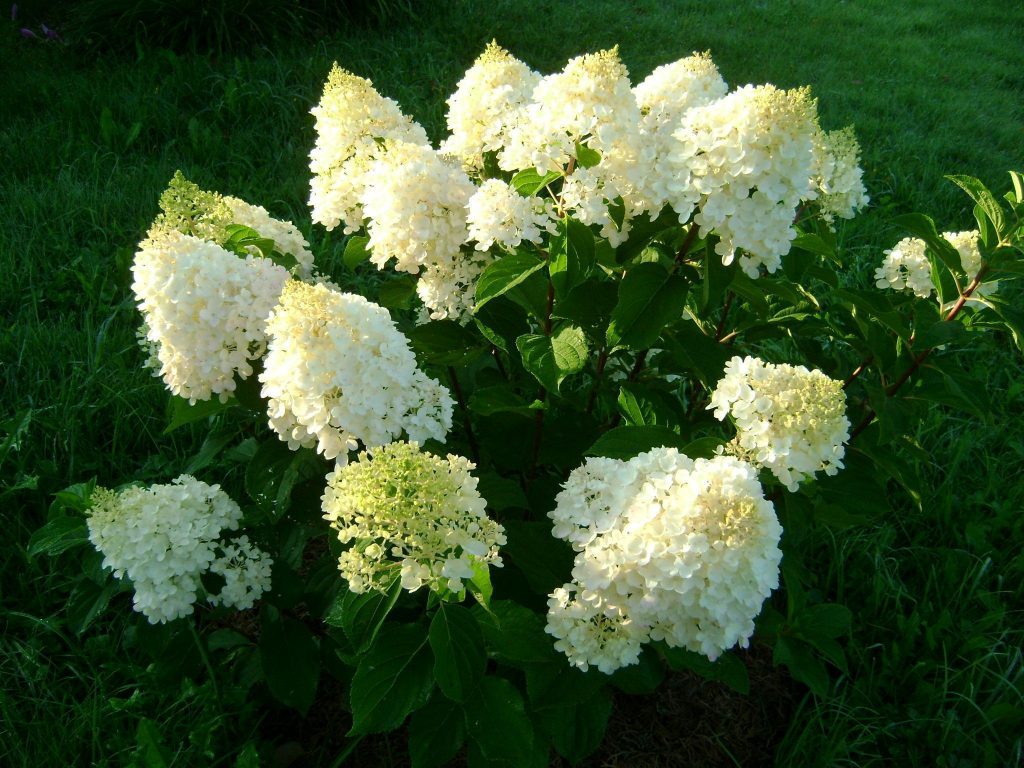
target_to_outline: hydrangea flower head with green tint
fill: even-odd
[[[819,371],[800,366],[768,364],[757,358],[735,356],[726,364],[723,378],[716,385],[708,407],[719,421],[731,415],[738,434],[728,450],[758,467],[766,467],[791,491],[796,491],[799,483],[821,469],[832,476],[841,468],[850,429],[842,384]]]
[[[416,443],[396,442],[360,453],[358,460],[329,473],[322,503],[325,518],[337,532],[340,542],[351,545],[339,558],[339,569],[353,592],[384,591],[399,577],[403,588],[412,592],[424,586],[436,592],[463,592],[467,582],[491,565],[501,566],[499,547],[506,542],[503,527],[485,515],[485,502],[477,490],[477,479],[469,472],[476,466],[464,457],[452,455],[442,458],[420,451]]]

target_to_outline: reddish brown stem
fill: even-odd
[[[873,360],[873,355],[869,354],[857,367],[845,381],[842,386],[845,391],[858,377],[869,366]]]
[[[599,387],[609,355],[607,348],[602,348],[600,352],[596,365],[595,378],[590,391],[585,412],[588,416],[592,412],[595,404]]]
[[[720,319],[720,320],[716,329],[715,341],[722,341],[725,327],[729,312],[733,302],[735,295],[731,290],[727,295]],[[729,340],[735,337],[736,334],[729,334]]]

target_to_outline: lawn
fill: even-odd
[[[54,563],[25,557],[27,537],[43,523],[53,492],[95,476],[101,484],[166,480],[168,466],[183,468],[204,437],[197,428],[164,435],[166,391],[142,369],[128,268],[136,245],[157,210],[157,197],[177,168],[205,187],[247,199],[297,223],[311,241],[318,263],[346,280],[337,238],[311,226],[306,205],[313,131],[310,112],[333,60],[371,80],[423,124],[434,141],[444,136],[444,98],[492,37],[540,72],[558,71],[569,56],[618,44],[635,83],[661,64],[708,48],[730,86],[753,82],[812,86],[826,128],[856,125],[872,207],[839,231],[851,283],[866,285],[883,251],[904,236],[887,223],[895,213],[928,212],[947,231],[974,227],[966,199],[943,174],[975,175],[1002,195],[1024,155],[1024,6],[1004,3],[765,0],[724,4],[601,0],[558,3],[456,0],[419,6],[418,15],[383,29],[352,28],[214,57],[149,49],[98,57],[52,42],[22,39],[12,23],[0,31],[0,212],[6,224],[0,231],[0,492],[10,528],[1,545],[0,765],[161,764],[151,757],[160,741],[175,765],[234,764],[235,750],[255,733],[321,755],[330,750],[331,708],[301,724],[254,708],[203,681],[154,694],[142,653],[146,640],[127,630],[125,603],[79,638],[65,628],[66,578]],[[1001,336],[957,361],[985,383],[995,406],[988,422],[940,409],[913,436],[932,461],[919,469],[931,482],[920,507],[900,502],[902,514],[814,533],[820,592],[854,609],[854,627],[846,643],[850,672],[837,676],[830,697],[816,697],[755,656],[750,699],[729,695],[721,687],[679,678],[654,698],[620,707],[595,765],[709,764],[1010,766],[1024,757],[1024,521],[1023,366],[1008,337]],[[400,764],[401,744],[380,743],[364,764]]]

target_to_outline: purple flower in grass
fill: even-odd
[[[21,36],[27,39],[35,39],[39,37],[30,29],[26,28],[21,28],[20,31]]]

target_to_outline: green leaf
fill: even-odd
[[[493,587],[490,576],[490,568],[487,562],[475,561],[472,565],[473,575],[467,584],[470,593],[478,603],[485,608],[489,607],[493,593]]]
[[[308,628],[302,623],[289,617],[282,616],[274,609],[266,607],[262,610],[259,645],[261,667],[270,692],[281,702],[305,715],[314,700],[320,673],[319,647],[316,639]]]
[[[442,602],[434,616],[429,629],[429,642],[434,654],[434,679],[445,696],[454,701],[463,702],[477,687],[486,669],[486,653],[480,628],[469,610],[461,606]]]
[[[518,172],[511,179],[511,186],[521,195],[525,197],[536,195],[548,185],[561,177],[560,173],[550,171],[542,175],[538,174],[535,168],[529,168]]]
[[[699,380],[707,387],[712,389],[723,376],[725,363],[735,355],[735,350],[704,334],[695,322],[683,322],[676,325],[672,330],[665,333],[662,342],[675,361],[687,370],[695,372]]]
[[[545,665],[531,665],[525,669],[528,694],[532,709],[539,713],[555,707],[575,705],[586,701],[605,688],[608,681],[608,676],[594,668],[584,672],[566,662],[564,658],[559,658],[556,662]]]
[[[352,270],[361,263],[369,259],[371,252],[367,247],[369,240],[368,236],[355,235],[350,237],[346,243],[343,255],[343,262],[348,269]]]
[[[728,443],[724,438],[706,436],[692,441],[686,444],[680,451],[691,459],[699,459],[697,458],[709,459],[718,454],[718,449]]]
[[[703,655],[680,648],[670,648],[662,646],[661,651],[671,667],[676,670],[688,670],[696,673],[709,680],[723,683],[735,691],[745,695],[749,693],[750,685],[747,669],[742,660],[732,653],[725,653],[713,662]]]
[[[424,625],[406,625],[390,624],[383,627],[375,643],[361,660],[352,680],[350,692],[350,703],[353,715],[353,724],[349,735],[383,732],[398,728],[409,714],[423,706],[428,700],[433,689],[433,662]]]
[[[983,421],[989,421],[991,410],[991,405],[984,385],[966,375],[928,365],[918,370],[906,397],[941,403],[971,413]]]
[[[172,757],[163,742],[157,725],[151,720],[143,717],[139,721],[136,731],[136,750],[133,763],[141,768],[168,768],[172,762]]]
[[[827,670],[822,662],[810,649],[806,644],[798,640],[784,636],[780,636],[776,639],[773,658],[776,665],[785,665],[795,679],[807,685],[816,696],[823,697],[827,696],[829,689],[829,678]]]
[[[527,334],[520,337],[515,341],[522,357],[523,365],[548,391],[557,394],[561,382],[569,375],[580,372],[585,367],[589,351],[587,345],[586,336],[582,330],[572,325],[564,325],[550,336],[539,334]]]
[[[516,413],[532,419],[536,410],[544,408],[545,403],[538,401],[529,403],[515,392],[510,385],[502,384],[476,389],[470,397],[468,405],[469,409],[484,416],[488,416],[498,413]]]
[[[825,241],[820,235],[813,233],[799,233],[792,243],[792,247],[798,249],[806,251],[815,255],[824,257],[832,261],[841,267],[841,262],[835,252],[834,247]]]
[[[399,578],[396,576],[385,593],[374,590],[363,593],[356,593],[346,590],[336,598],[324,619],[325,623],[342,628],[356,650],[357,655],[364,653],[374,642],[385,620],[397,602],[402,590]]]
[[[647,645],[642,650],[638,663],[617,669],[610,677],[611,684],[625,693],[633,695],[640,695],[652,693],[657,689],[664,677],[664,664],[660,656]]]
[[[566,297],[572,289],[580,285],[590,276],[595,264],[595,248],[593,235],[587,226],[571,218],[564,218],[558,224],[558,234],[551,240],[548,264],[552,283],[557,297]]]
[[[666,426],[644,426],[619,426],[607,431],[584,453],[588,456],[599,456],[618,459],[628,459],[661,446],[675,447],[681,450],[685,448],[686,441]]]
[[[98,585],[91,580],[87,579],[80,581],[69,597],[67,608],[68,625],[77,636],[81,636],[92,624],[98,618],[106,611],[112,597],[120,592],[128,589],[127,583],[117,580],[108,580],[104,585]]]
[[[493,760],[504,760],[516,765],[522,765],[527,762],[526,757],[531,754],[534,746],[534,731],[519,691],[507,680],[495,677],[484,677],[475,695],[467,704],[465,712],[467,729],[470,737],[486,758]]]
[[[526,577],[532,589],[541,594],[549,594],[552,590],[568,581],[572,567],[573,555],[571,548],[566,542],[553,537],[551,525],[548,521],[532,522],[509,520],[504,522],[507,538],[507,542],[502,551]]]
[[[1011,335],[1018,349],[1024,353],[1024,310],[1015,305],[1013,301],[997,296],[989,296],[985,299],[987,305],[1002,321]]]
[[[578,166],[582,168],[590,168],[599,164],[601,160],[601,154],[587,146],[576,141],[575,148],[575,155]]]
[[[255,502],[279,517],[288,511],[292,492],[298,483],[327,473],[323,463],[311,449],[300,449],[293,452],[282,440],[272,437],[260,444],[246,468],[245,481],[246,491]]]
[[[703,277],[701,289],[700,315],[705,318],[714,310],[719,307],[728,287],[732,282],[739,268],[739,262],[735,259],[728,265],[724,265],[720,256],[715,252],[710,242],[705,245],[705,255],[703,267]]]
[[[1001,236],[1005,225],[1003,209],[993,195],[981,181],[973,177],[965,175],[948,175],[945,177],[965,191],[977,205],[981,207],[995,229],[997,234]]]
[[[565,319],[588,330],[594,329],[595,336],[603,336],[609,320],[611,312],[617,301],[617,287],[614,283],[592,279],[577,286],[566,297],[557,299],[553,304],[552,317]]]
[[[826,603],[807,607],[797,615],[794,621],[794,629],[808,637],[815,637],[819,636],[833,639],[839,637],[848,631],[852,622],[852,613],[846,606],[833,603]]]
[[[42,554],[49,556],[56,556],[72,548],[88,542],[88,532],[85,519],[79,517],[61,516],[52,519],[31,535],[27,545],[27,555],[32,558]]]
[[[556,751],[575,766],[597,749],[603,740],[612,708],[612,698],[607,689],[602,689],[577,704],[545,709],[540,723],[551,738]]]
[[[688,286],[684,278],[671,274],[659,264],[650,262],[637,265],[628,271],[619,286],[618,301],[612,312],[611,319],[606,335],[608,347],[623,346],[636,350],[646,349],[654,345],[665,325],[681,317],[684,310]]]
[[[162,434],[167,434],[186,424],[215,415],[229,408],[234,403],[230,400],[224,404],[216,397],[190,404],[187,399],[172,395],[169,404],[169,422]]]
[[[430,364],[440,366],[448,366],[465,367],[486,353],[487,348],[480,337],[464,326],[453,320],[435,321],[414,327],[406,333],[417,355]]]
[[[458,752],[464,743],[466,738],[464,717],[461,707],[442,696],[435,694],[427,705],[413,713],[409,725],[409,754],[413,768],[437,768],[448,763]]]
[[[523,668],[538,664],[564,663],[564,659],[554,651],[552,637],[545,632],[545,621],[539,614],[517,603],[507,600],[495,600],[491,604],[489,613],[478,608],[473,610],[480,625],[489,652],[498,662],[518,668]]]
[[[523,283],[526,279],[546,266],[547,262],[524,252],[517,252],[503,257],[490,264],[478,278],[476,286],[476,304],[474,312],[479,312],[481,308],[493,299],[504,294]]]
[[[512,508],[529,509],[529,503],[519,483],[507,478],[502,477],[494,472],[485,471],[480,474],[478,486],[479,493],[487,502],[488,509],[495,511],[502,511]]]
[[[387,309],[402,310],[409,308],[416,293],[416,279],[410,275],[404,274],[380,283],[376,302]]]

